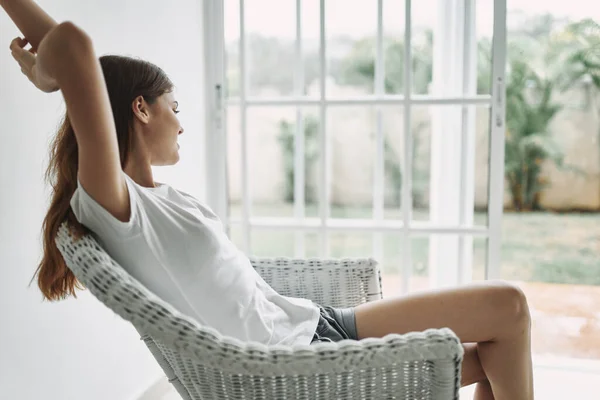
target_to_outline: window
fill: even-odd
[[[497,31],[493,32],[494,1],[473,2],[401,1],[356,1],[351,8],[346,1],[318,0],[269,2],[264,0],[224,1],[224,39],[222,46],[226,63],[216,84],[224,96],[225,117],[222,172],[212,176],[226,176],[227,185],[218,186],[227,205],[220,210],[234,241],[250,254],[266,256],[317,257],[373,256],[381,263],[386,294],[404,293],[415,288],[447,286],[498,275],[502,203],[488,193],[503,192],[503,163],[490,161],[502,159],[503,137],[504,12],[496,13]],[[433,9],[446,18],[436,18]],[[502,11],[502,1],[495,6]]]

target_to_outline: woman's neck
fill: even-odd
[[[153,188],[157,186],[154,181],[153,176],[151,165],[149,160],[144,160],[137,157],[133,154],[131,154],[127,163],[125,166],[124,171],[129,177],[139,185],[143,187]]]

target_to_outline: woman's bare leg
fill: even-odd
[[[475,391],[474,400],[495,400],[489,382],[481,364],[478,352],[478,347],[477,343],[463,343],[464,353],[462,365],[461,382],[461,388],[475,383],[477,385]]]
[[[530,316],[526,298],[520,288],[502,281],[486,281],[455,288],[418,292],[410,295],[385,299],[360,305],[355,308],[357,332],[360,339],[367,337],[382,337],[390,333],[405,333],[413,331],[422,331],[426,329],[447,327],[454,331],[462,343],[477,343],[477,355],[496,400],[533,400],[533,380],[530,339]],[[477,376],[477,365],[472,351],[463,364],[463,376]],[[477,391],[485,396],[485,389],[482,385]]]
[[[490,383],[487,379],[483,381],[478,383],[477,384],[475,391],[473,400],[493,400],[495,399],[492,391]]]

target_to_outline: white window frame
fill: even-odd
[[[378,0],[377,54],[374,95],[357,98],[327,99],[325,82],[326,70],[326,47],[325,0],[320,0],[320,84],[321,94],[319,99],[300,98],[303,82],[301,0],[296,0],[296,53],[297,57],[293,96],[279,99],[252,98],[247,96],[247,83],[244,0],[239,0],[240,46],[239,50],[241,75],[239,100],[226,100],[223,96],[225,84],[224,69],[225,50],[224,35],[224,6],[222,0],[204,0],[204,28],[206,68],[206,100],[207,116],[206,137],[207,201],[227,227],[241,223],[243,235],[241,246],[244,251],[250,250],[250,229],[260,228],[296,230],[296,255],[300,257],[304,254],[304,232],[320,232],[320,256],[328,256],[328,233],[336,231],[366,231],[374,233],[374,256],[382,257],[381,232],[402,232],[403,276],[409,278],[412,271],[410,238],[417,236],[437,234],[459,235],[457,264],[449,273],[457,279],[452,284],[468,279],[472,255],[472,237],[488,237],[485,279],[499,278],[501,257],[501,225],[504,195],[505,90],[504,81],[506,50],[506,0],[494,0],[494,19],[492,57],[492,91],[490,95],[465,95],[460,97],[417,95],[411,93],[411,46],[405,46],[404,95],[385,95],[384,90],[384,73],[382,41],[383,0]],[[463,223],[451,225],[412,221],[412,175],[404,174],[408,178],[402,186],[402,220],[384,220],[383,215],[383,140],[381,110],[376,106],[390,104],[404,106],[404,143],[403,171],[410,171],[412,163],[412,138],[410,112],[412,105],[490,105],[490,143],[488,227],[478,227]],[[377,111],[376,143],[377,155],[374,173],[373,218],[368,220],[338,219],[330,218],[330,147],[325,130],[328,107],[342,105],[373,105]],[[296,149],[294,163],[297,174],[294,190],[294,216],[289,218],[250,217],[251,195],[248,183],[247,109],[254,106],[291,106],[297,106],[295,143]],[[319,182],[319,218],[306,218],[304,203],[304,136],[302,106],[317,105],[320,111],[321,164]],[[241,130],[242,216],[240,221],[229,220],[228,211],[226,122],[225,113],[227,105],[237,105],[240,109]],[[461,9],[459,19],[464,18],[463,29],[471,29],[472,24],[465,23],[474,17],[475,0],[440,0],[454,4]],[[411,43],[411,0],[405,0],[405,43]],[[469,204],[464,194],[472,184],[467,181],[460,188],[462,205],[470,204],[472,214],[472,197]],[[435,273],[448,283],[448,269],[438,264]],[[461,143],[463,150],[474,146],[466,139],[469,135],[463,131]],[[473,167],[468,160],[460,163],[461,175]],[[407,293],[409,279],[403,279],[402,293]],[[466,52],[465,58],[475,56]],[[466,111],[475,107],[461,107]],[[463,117],[470,118],[467,112]]]

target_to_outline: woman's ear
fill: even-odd
[[[149,122],[150,115],[149,104],[145,101],[144,97],[140,95],[133,100],[132,105],[132,110],[135,118],[136,118],[141,122],[145,124]]]

